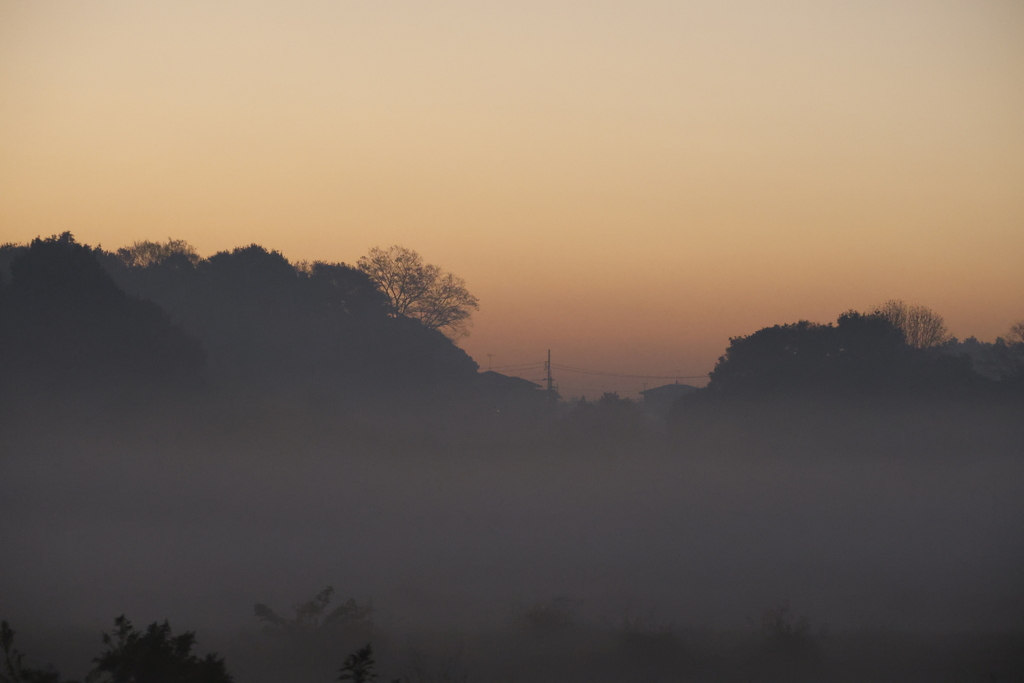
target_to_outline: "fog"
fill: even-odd
[[[417,683],[485,681],[905,681],[1021,680],[1024,661],[1024,320],[1011,326],[1009,341],[956,340],[935,311],[897,300],[823,324],[801,319],[732,338],[702,389],[676,383],[647,390],[639,403],[608,392],[593,401],[569,400],[526,379],[486,371],[454,342],[477,302],[461,281],[401,246],[372,252],[384,270],[328,262],[294,263],[256,244],[202,258],[184,241],[143,242],[110,253],[63,234],[0,249],[0,683],[73,683],[67,675],[97,683],[250,683],[384,680]],[[385,288],[396,277],[424,294],[414,303]]]
[[[1019,633],[1024,625],[1024,463],[1012,414],[953,408],[800,416],[783,427],[732,420],[674,435],[651,429],[644,439],[584,445],[556,438],[551,431],[449,444],[403,431],[415,418],[392,414],[380,433],[356,436],[345,420],[313,422],[299,415],[232,424],[207,405],[188,418],[158,411],[117,424],[94,414],[63,417],[61,426],[25,419],[6,431],[0,468],[0,544],[4,549],[0,614],[37,638],[61,671],[81,669],[113,616],[126,613],[139,624],[162,620],[200,633],[200,644],[214,645],[241,671],[239,634],[260,632],[252,605],[264,602],[283,613],[329,584],[340,598],[373,605],[373,627],[392,638],[417,633],[479,633],[510,628],[532,609],[551,608],[576,625],[617,629],[632,620],[664,627],[724,632],[750,631],[766,610],[785,602],[818,630],[940,633]],[[66,655],[45,640],[46,633],[67,645]]]

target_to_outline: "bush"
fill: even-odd
[[[129,620],[122,615],[115,620],[115,627],[112,632],[102,634],[103,644],[108,647],[100,656],[94,659],[95,667],[86,678],[87,683],[99,682],[106,683],[232,683],[233,679],[226,669],[223,659],[212,653],[201,658],[191,653],[195,642],[195,634],[189,631],[174,637],[168,622],[150,624],[144,633],[135,630]]]

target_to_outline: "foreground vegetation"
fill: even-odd
[[[657,624],[627,617],[617,624],[583,623],[557,601],[534,606],[512,617],[500,628],[455,632],[398,633],[340,625],[287,629],[270,628],[226,640],[238,679],[229,672],[224,659],[212,653],[201,658],[192,653],[195,634],[173,635],[166,621],[137,632],[125,617],[117,618],[113,632],[103,634],[104,647],[84,681],[101,683],[230,683],[234,681],[272,681],[369,683],[379,678],[394,683],[454,683],[520,681],[554,682],[575,681],[902,681],[906,682],[1015,681],[1024,676],[1024,634],[921,633],[885,628],[834,631],[794,614],[785,601],[767,610],[744,629],[728,631]],[[3,622],[4,673],[0,674],[2,683],[72,683],[52,667],[37,670],[26,665],[25,656],[13,646],[13,631]]]

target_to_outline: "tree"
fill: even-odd
[[[764,328],[748,336],[731,338],[729,346],[712,371],[708,388],[712,393],[725,395],[824,394],[876,393],[891,390],[909,379],[905,376],[913,366],[909,356],[921,355],[905,346],[902,333],[883,317],[848,311],[840,316],[835,324],[820,324],[806,321]]]
[[[375,247],[357,261],[357,266],[373,280],[388,297],[394,315],[412,318],[420,321],[425,327],[442,331],[452,338],[468,335],[466,330],[472,311],[479,310],[478,299],[467,291],[463,279],[432,264],[427,264],[416,251],[400,246],[394,245],[386,249]]]
[[[129,620],[122,616],[116,619],[113,633],[103,633],[102,640],[107,649],[93,660],[96,667],[85,678],[87,683],[232,683],[233,679],[226,669],[223,658],[213,653],[201,658],[191,652],[195,643],[195,633],[189,632],[174,636],[168,623],[153,623],[143,632],[136,631]],[[4,620],[0,625],[0,649],[3,653],[3,661],[0,667],[0,683],[75,683],[62,679],[58,672],[51,667],[45,670],[28,668],[24,664],[24,655],[12,645],[15,633]]]
[[[24,663],[24,654],[13,646],[15,631],[9,627],[8,622],[4,621],[0,623],[0,648],[3,652],[4,658],[3,666],[0,672],[0,683],[62,683],[59,673],[51,668],[45,670],[29,668]]]
[[[76,242],[70,232],[44,239],[35,239],[27,248],[16,254],[10,265],[11,281],[0,294],[0,367],[25,379],[36,388],[110,387],[125,382],[140,387],[155,383],[168,387],[193,386],[199,381],[206,354],[197,342],[182,331],[157,304],[127,295],[103,268],[94,249]]]
[[[373,683],[378,677],[374,670],[375,662],[371,645],[367,644],[346,658],[340,671],[338,680],[343,682],[360,683]]]
[[[210,653],[203,658],[191,653],[195,643],[195,633],[189,632],[174,636],[168,623],[154,623],[148,626],[145,632],[135,630],[130,621],[122,615],[115,620],[115,627],[112,633],[104,633],[102,638],[107,650],[93,660],[96,666],[86,679],[89,683],[232,683],[233,679],[226,669],[223,658]]]
[[[1007,334],[1007,338],[1010,343],[1016,344],[1020,344],[1024,343],[1024,320],[1020,320],[1013,324],[1010,328]]]
[[[874,309],[871,313],[887,320],[897,329],[903,333],[906,343],[911,347],[921,349],[933,347],[949,341],[952,337],[941,315],[922,305],[909,305],[897,299],[888,301]]]
[[[184,257],[195,266],[201,259],[195,248],[184,240],[168,238],[167,242],[163,243],[145,240],[136,242],[129,247],[124,247],[117,250],[116,255],[126,266],[134,268],[143,268],[160,263],[174,256],[179,255]]]
[[[350,598],[331,611],[327,612],[334,593],[333,587],[327,586],[310,599],[293,607],[294,614],[292,618],[283,617],[267,605],[258,602],[254,607],[254,613],[257,619],[272,627],[276,627],[301,630],[310,630],[325,629],[329,627],[343,627],[359,631],[372,631],[372,606],[367,604],[360,605],[354,598]]]

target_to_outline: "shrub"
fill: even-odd
[[[202,658],[191,653],[196,639],[193,631],[174,636],[167,621],[150,624],[144,632],[136,631],[129,620],[123,615],[115,619],[115,627],[111,633],[104,633],[102,637],[103,643],[107,648],[100,656],[94,659],[95,667],[86,678],[87,683],[99,682],[106,683],[232,683],[233,679],[226,669],[223,659],[215,654],[209,654]]]

